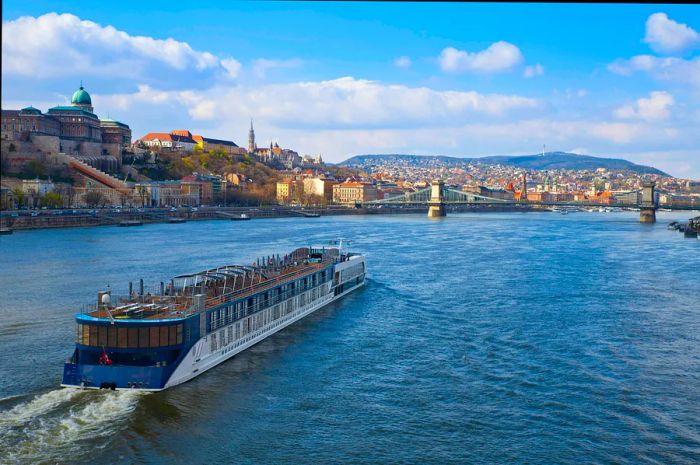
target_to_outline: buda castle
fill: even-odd
[[[131,130],[128,125],[111,119],[100,119],[95,115],[90,95],[81,84],[80,88],[73,93],[70,104],[52,107],[45,113],[31,106],[18,110],[1,110],[1,138],[3,154],[14,152],[18,155],[48,155],[63,153],[79,159],[97,168],[108,171],[116,171],[121,166],[122,152],[131,146]]]

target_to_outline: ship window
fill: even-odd
[[[90,331],[90,344],[88,345],[93,345],[93,346],[97,345],[97,326],[93,325],[89,325]]]
[[[151,327],[150,330],[150,347],[158,347],[159,345],[159,328],[157,327]]]
[[[128,335],[127,346],[130,348],[134,348],[138,347],[138,328],[128,328]]]
[[[176,336],[177,344],[181,344],[182,342],[182,332],[183,326],[182,324],[178,324],[177,327]]]
[[[117,345],[117,328],[112,325],[111,324],[108,328],[108,341],[107,345],[110,347],[116,347]]]
[[[173,326],[169,326],[169,339],[170,345],[172,345],[176,344],[177,338],[177,329],[175,325],[171,325]]]
[[[168,344],[168,328],[167,326],[163,326],[161,327],[160,328],[160,346],[167,346]]]
[[[149,328],[147,327],[140,327],[139,329],[138,327],[139,337],[138,335],[139,343],[139,347],[149,347]]]
[[[118,328],[118,342],[117,346],[120,348],[126,348],[127,346],[127,328]]]
[[[103,347],[107,346],[107,327],[103,326],[98,326],[98,346]]]
[[[89,345],[89,326],[87,325],[82,325],[82,334],[83,338],[82,340],[82,344],[87,345]]]

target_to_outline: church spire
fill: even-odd
[[[253,121],[251,117],[251,121],[248,140],[248,152],[253,154],[256,148],[255,141],[255,135],[253,127]]]

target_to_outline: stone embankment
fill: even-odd
[[[342,207],[302,208],[276,207],[219,207],[181,208],[174,211],[166,209],[98,209],[22,211],[4,211],[0,213],[0,228],[13,230],[114,225],[118,225],[129,222],[154,223],[177,223],[202,220],[231,220],[232,216],[248,215],[251,219],[293,217],[313,221],[315,216],[346,215],[360,215],[425,214],[428,207],[376,208],[352,208]],[[454,207],[449,210],[455,212],[496,211],[533,211],[531,206],[475,206],[473,207]]]

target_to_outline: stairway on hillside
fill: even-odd
[[[71,167],[82,173],[82,174],[91,178],[110,188],[123,192],[131,192],[130,186],[118,179],[78,159],[65,154],[60,154],[62,159]]]

